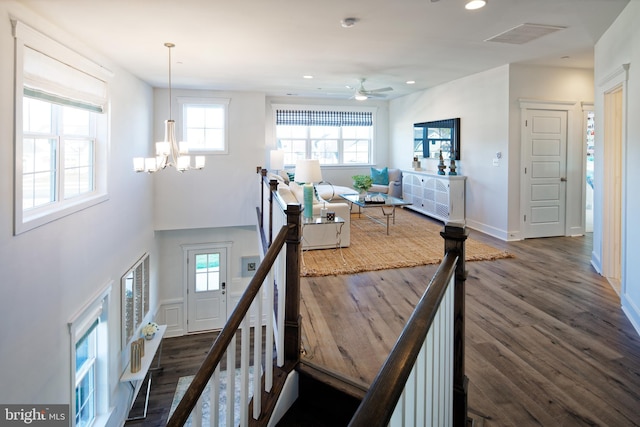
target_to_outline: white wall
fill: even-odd
[[[180,336],[188,331],[185,323],[187,306],[184,293],[185,287],[184,282],[183,245],[226,243],[231,241],[231,247],[227,255],[231,270],[227,272],[226,282],[227,284],[228,316],[233,308],[231,297],[243,293],[251,278],[241,276],[242,256],[259,256],[258,239],[255,227],[231,227],[161,231],[156,233],[160,253],[159,264],[160,287],[159,296],[161,302],[158,314],[158,321],[167,325],[167,336]],[[255,205],[253,211],[255,215]]]
[[[459,174],[466,175],[466,217],[468,226],[504,239],[507,235],[508,193],[509,135],[508,107],[509,67],[503,66],[435,87],[419,93],[392,100],[390,104],[390,163],[395,167],[410,169],[413,155],[413,123],[457,117],[461,117],[461,159],[457,162]],[[431,171],[437,171],[437,160],[422,159],[422,168]],[[493,166],[493,159],[499,150],[504,156],[499,167]]]
[[[569,143],[568,168],[570,175],[567,208],[568,234],[580,234],[584,229],[584,172],[581,103],[593,101],[593,76],[590,70],[511,65],[506,65],[432,88],[422,92],[390,101],[391,162],[394,166],[409,169],[412,161],[412,124],[418,122],[456,117],[461,117],[461,160],[457,162],[459,174],[466,175],[466,217],[468,226],[504,240],[520,240],[520,164],[521,160],[520,141],[520,98],[553,101],[570,101],[574,111]],[[437,172],[437,159],[422,159],[422,168]],[[503,155],[496,167],[493,162],[498,151]]]
[[[640,241],[640,225],[637,220],[640,216],[640,194],[635,186],[640,182],[640,139],[640,62],[640,29],[637,24],[640,17],[640,2],[630,2],[617,19],[596,44],[595,51],[595,80],[597,89],[605,79],[625,64],[630,64],[627,84],[626,129],[626,141],[623,141],[623,151],[626,155],[623,161],[623,225],[622,284],[621,297],[623,309],[640,334],[640,265],[635,254]],[[594,198],[594,247],[593,257],[596,265],[602,258],[602,192],[597,183],[602,181],[602,157],[604,141],[602,133],[597,131],[603,127],[604,95],[598,90],[595,99],[596,126],[595,139],[595,158],[596,182]]]
[[[179,121],[177,97],[208,97],[229,99],[228,154],[210,155],[206,157],[206,165],[203,170],[180,173],[174,169],[157,172],[146,178],[155,181],[154,206],[156,230],[162,230],[251,225],[255,223],[255,202],[258,198],[258,186],[254,185],[256,176],[256,166],[262,165],[265,142],[264,126],[265,118],[265,94],[249,92],[189,91],[173,89],[172,116],[175,121]],[[153,141],[160,141],[164,138],[164,120],[168,119],[168,89],[154,89],[154,140],[149,142],[147,150],[139,155],[150,155],[154,150]]]
[[[509,188],[509,237],[518,237],[521,215],[520,206],[521,148],[521,120],[520,99],[534,100],[553,103],[558,102],[557,108],[568,109],[567,174],[566,235],[579,235],[584,233],[585,192],[585,162],[586,154],[583,128],[587,125],[583,122],[582,103],[593,103],[594,87],[593,70],[547,67],[514,64],[510,66],[509,85]]]
[[[0,177],[0,281],[0,385],[0,403],[69,403],[71,398],[70,337],[67,323],[108,281],[115,281],[109,306],[111,361],[108,387],[115,412],[111,423],[118,425],[125,415],[129,389],[118,381],[123,368],[120,361],[120,276],[145,252],[152,252],[152,269],[157,261],[152,225],[152,187],[150,182],[132,172],[132,158],[151,138],[152,91],[149,87],[106,59],[96,56],[90,48],[13,1],[0,1],[0,112]],[[13,212],[13,170],[14,100],[13,67],[14,44],[9,16],[15,17],[113,71],[115,76],[109,83],[111,98],[111,122],[108,201],[16,236],[12,234]],[[152,278],[152,308],[158,307],[154,270]]]

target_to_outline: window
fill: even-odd
[[[14,36],[16,40],[16,79],[15,210],[14,233],[18,234],[100,202],[106,200],[107,128],[107,78],[109,73],[103,68],[41,34],[20,22],[14,22]]]
[[[108,368],[109,364],[108,333],[108,305],[113,282],[109,282],[102,290],[95,299],[85,306],[69,323],[69,328],[71,336],[71,365],[72,421],[71,425],[77,427],[101,426],[105,424],[109,417],[109,382]]]
[[[143,321],[149,312],[150,306],[150,257],[148,253],[142,256],[121,278],[122,294],[122,348],[125,349],[132,341],[142,326]]]
[[[97,319],[76,345],[76,352],[75,357],[76,361],[75,382],[75,425],[78,427],[87,427],[91,425],[95,419],[96,409],[96,369],[97,347],[97,327],[99,322]]]
[[[220,289],[220,253],[200,253],[195,255],[195,261],[196,265],[195,274],[195,291],[200,292],[211,291]]]
[[[26,213],[41,207],[90,194],[95,190],[94,148],[96,141],[95,129],[96,113],[53,103],[25,95],[23,99],[22,178],[22,210]]]
[[[276,108],[276,147],[285,152],[285,165],[294,165],[297,159],[311,158],[319,160],[322,165],[351,165],[368,164],[372,162],[373,131],[373,111],[353,110],[324,110],[302,109],[297,109]]]
[[[182,114],[182,139],[188,142],[189,148],[189,152],[204,154],[225,154],[228,152],[227,141],[227,126],[228,108],[229,100],[217,98],[178,98]]]

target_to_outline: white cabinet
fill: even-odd
[[[403,189],[403,199],[412,203],[409,208],[447,223],[449,222],[465,224],[465,176],[453,175],[441,175],[425,172],[403,171],[402,185]]]

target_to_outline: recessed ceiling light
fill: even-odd
[[[313,76],[311,75],[304,75],[303,78],[306,79],[313,79]]]
[[[485,6],[487,2],[486,0],[470,0],[465,4],[465,8],[468,10],[474,10],[479,9]]]
[[[407,85],[412,85],[416,83],[414,80],[409,80],[407,81],[406,82]]]
[[[358,19],[354,17],[346,17],[348,18],[344,18],[341,22],[341,26],[344,28],[350,28],[354,26],[358,21]]]

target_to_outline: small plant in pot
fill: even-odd
[[[354,188],[359,192],[361,198],[363,197],[372,185],[373,182],[371,177],[368,175],[356,175],[352,176]]]

